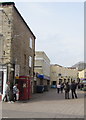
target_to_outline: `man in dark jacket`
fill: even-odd
[[[74,98],[74,94],[76,99],[77,97],[76,91],[77,85],[75,82],[75,81],[76,80],[72,81],[71,86],[72,98],[73,100]]]
[[[65,93],[65,99],[70,99],[69,96],[70,86],[68,82],[64,84],[66,85],[64,87]]]

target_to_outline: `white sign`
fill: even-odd
[[[15,65],[15,76],[19,76],[20,69],[20,65]]]

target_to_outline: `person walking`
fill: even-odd
[[[58,83],[57,86],[57,93],[59,94],[61,87],[60,83]]]
[[[13,100],[14,102],[17,101],[17,94],[19,91],[17,87],[17,85],[16,83],[13,87],[13,95],[14,99]]]
[[[77,98],[76,90],[77,86],[76,82],[75,84],[75,79],[73,82],[72,80],[71,87],[72,99],[74,99],[74,97]]]
[[[9,100],[9,96],[10,86],[9,88],[10,83],[9,80],[6,84],[5,89],[5,95],[3,99],[3,101],[8,102]]]
[[[65,99],[70,99],[69,96],[70,86],[68,82],[66,82],[64,87],[65,93]]]
[[[61,93],[63,93],[64,85],[64,83],[61,83]]]

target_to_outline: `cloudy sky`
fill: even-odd
[[[15,4],[21,14],[35,35],[36,37],[36,50],[45,52],[49,58],[51,62],[51,64],[58,64],[64,66],[71,66],[76,63],[80,61],[83,61],[84,57],[84,3],[82,2],[42,2],[32,2],[34,3],[28,2],[16,2],[16,4]]]

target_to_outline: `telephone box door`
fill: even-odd
[[[30,90],[31,92],[30,88],[31,89],[30,85],[30,81],[28,77],[26,76],[20,76],[18,82],[19,96],[19,100],[28,100],[30,97]]]

